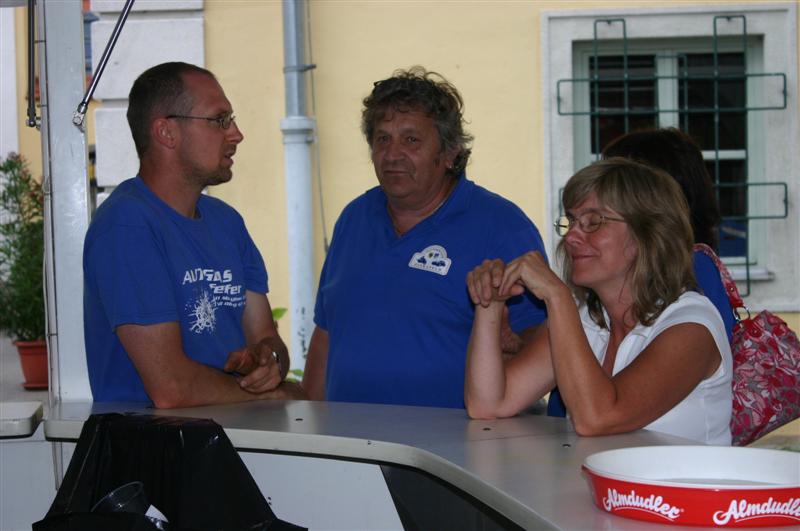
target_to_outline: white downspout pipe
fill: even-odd
[[[283,13],[285,96],[286,116],[280,123],[284,144],[287,211],[289,269],[289,313],[291,321],[289,344],[293,368],[304,368],[303,358],[307,350],[313,327],[314,294],[316,281],[314,274],[311,169],[311,144],[314,140],[315,120],[306,115],[305,71],[310,67],[305,64],[304,41],[304,24],[305,0],[283,0]]]

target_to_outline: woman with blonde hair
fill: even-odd
[[[530,252],[509,263],[487,260],[467,276],[467,285],[477,310],[468,352],[465,399],[469,415],[476,418],[511,417],[535,402],[557,385],[577,432],[582,435],[612,434],[647,428],[711,444],[730,445],[732,359],[726,332],[718,312],[707,298],[695,292],[696,283],[692,269],[692,232],[685,199],[677,183],[664,172],[626,159],[612,158],[589,165],[569,179],[562,196],[565,215],[556,222],[556,229],[562,237],[557,253],[565,268],[562,282],[539,253]],[[504,301],[527,290],[546,303],[548,318],[517,356],[504,361],[500,346],[500,331]]]

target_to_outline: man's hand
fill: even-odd
[[[501,328],[501,350],[504,355],[516,355],[521,350],[524,343],[523,339],[511,329],[509,322],[509,311],[507,305],[503,309]]]
[[[288,371],[288,367],[282,367],[278,359],[288,359],[286,355],[287,349],[280,337],[274,336],[264,338],[257,343],[230,353],[223,368],[227,372],[233,372],[246,375],[237,379],[241,388],[251,393],[261,393],[275,389],[283,380]]]

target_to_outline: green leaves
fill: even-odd
[[[284,316],[287,312],[287,308],[279,307],[272,309],[272,314],[273,320],[277,321]]]
[[[30,175],[25,161],[20,155],[10,154],[8,158],[0,161],[0,330],[8,333],[13,339],[32,340],[44,338],[45,328],[45,307],[43,287],[44,243],[43,221],[44,201],[42,185]]]
[[[286,381],[291,382],[297,383],[302,381],[304,371],[301,369],[290,369],[288,377],[287,375]]]

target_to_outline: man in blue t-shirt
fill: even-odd
[[[156,407],[180,407],[277,397],[302,396],[300,389],[282,383],[289,368],[288,353],[271,316],[265,265],[239,214],[223,201],[201,194],[204,188],[231,180],[233,157],[243,136],[235,122],[230,103],[211,72],[190,64],[176,62],[160,64],[144,72],[134,83],[130,93],[127,116],[140,162],[139,176],[121,183],[98,209],[84,240],[84,292],[85,336],[90,382],[95,401],[152,401]]]
[[[373,92],[363,102],[362,129],[368,143],[379,185],[348,204],[337,222],[320,279],[315,310],[315,328],[309,347],[302,386],[312,399],[463,408],[465,359],[474,313],[465,282],[466,274],[488,257],[509,260],[531,250],[546,252],[535,225],[512,203],[466,179],[465,173],[472,137],[463,130],[462,99],[454,87],[438,75],[418,67],[374,84]],[[520,296],[508,302],[508,324],[515,333],[525,335],[545,319],[544,304],[530,296]]]

